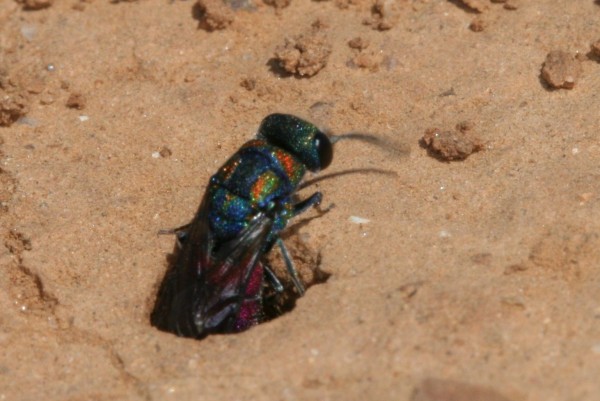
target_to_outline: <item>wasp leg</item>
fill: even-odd
[[[321,202],[323,197],[321,192],[316,192],[306,199],[295,204],[294,207],[293,216],[296,216],[306,211],[311,207],[315,207],[321,216],[322,215],[330,211],[336,204],[331,204],[325,209],[321,208]]]
[[[273,287],[273,290],[278,293],[282,293],[284,290],[284,288],[281,282],[272,270],[270,266],[263,264],[265,274],[267,279]]]
[[[173,229],[162,229],[158,231],[157,235],[176,235],[178,249],[182,248],[183,244],[187,238],[189,229],[192,223],[187,224]]]
[[[297,271],[294,265],[291,257],[281,238],[277,238],[276,242],[280,248],[286,265],[286,268],[291,277],[294,284],[298,291],[300,296],[303,296],[305,292],[305,289],[299,278]]]
[[[294,207],[293,215],[296,216],[306,211],[311,207],[320,205],[323,196],[321,192],[316,192],[306,199],[295,204]]]
[[[323,210],[320,206],[323,196],[321,192],[316,192],[306,199],[295,204],[293,211],[293,216],[296,216],[306,211],[311,207],[315,207],[319,213],[321,215],[325,214],[335,206],[332,204]],[[278,237],[276,241],[282,253],[287,270],[291,277],[294,284],[297,289],[300,296],[304,296],[305,289],[299,278],[298,274],[293,262],[292,258],[284,244],[282,239]]]

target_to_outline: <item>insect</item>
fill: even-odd
[[[288,272],[300,296],[304,293],[304,287],[294,267],[293,262],[280,236],[281,232],[292,218],[321,203],[323,195],[318,191],[302,201],[295,202],[295,193],[307,171],[317,172],[329,166],[333,157],[333,143],[343,136],[329,137],[310,122],[288,114],[270,114],[262,121],[255,139],[246,142],[211,178],[202,201],[192,222],[177,232],[180,246],[175,263],[163,282],[151,320],[155,326],[181,336],[201,338],[209,334],[241,332],[259,323],[264,319],[263,304],[263,288],[269,284],[276,292],[284,290],[282,285],[262,257],[276,245],[281,249]],[[362,134],[346,134],[350,135],[367,137]]]

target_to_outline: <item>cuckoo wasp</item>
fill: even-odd
[[[271,114],[262,121],[255,139],[248,141],[211,177],[202,201],[191,223],[176,231],[180,247],[175,262],[163,281],[151,319],[156,327],[182,336],[200,338],[212,333],[231,333],[243,331],[264,320],[264,288],[270,285],[275,292],[284,290],[282,284],[264,260],[264,256],[275,246],[280,248],[289,274],[298,294],[302,296],[305,290],[280,234],[290,220],[312,207],[319,206],[323,195],[317,191],[306,199],[296,202],[296,193],[306,172],[317,172],[329,166],[333,157],[333,143],[342,138],[353,137],[369,141],[373,138],[364,134],[327,135],[309,122],[289,114]]]

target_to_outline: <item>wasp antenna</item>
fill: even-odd
[[[358,168],[356,169],[350,169],[332,173],[319,175],[319,176],[306,181],[301,184],[298,189],[300,190],[313,185],[321,181],[341,176],[353,174],[379,174],[384,175],[390,177],[396,177],[399,175],[394,171],[375,168]],[[321,213],[326,212],[333,208],[333,204],[324,209]]]
[[[399,155],[410,153],[410,149],[407,147],[376,135],[372,134],[357,132],[350,132],[339,135],[329,135],[330,142],[333,144],[341,140],[356,140],[377,146],[388,152]]]
[[[354,132],[338,135],[330,135],[329,138],[332,143],[335,143],[341,140],[346,140],[348,139],[361,141],[374,144],[379,144],[381,141],[381,139],[374,135],[370,134]]]

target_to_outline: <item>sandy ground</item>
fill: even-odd
[[[56,0],[48,7],[33,11],[45,1],[0,1],[0,89],[4,126],[0,128],[0,400],[434,400],[529,400],[560,401],[600,400],[600,176],[599,157],[600,63],[589,47],[600,38],[600,2],[592,0],[553,0],[517,1],[459,0],[323,1],[294,0],[286,7],[239,2],[235,12],[219,3],[157,0],[112,3],[104,0]],[[319,188],[335,209],[302,225],[286,238],[300,264],[319,260],[320,268],[332,275],[326,283],[311,287],[292,312],[238,335],[213,336],[201,341],[179,338],[151,327],[149,317],[174,244],[173,236],[157,236],[157,230],[181,226],[193,216],[209,177],[245,141],[253,136],[263,116],[275,111],[300,115],[335,133],[359,130],[376,134],[393,144],[387,150],[356,142],[338,143],[333,164],[323,174],[363,168],[393,172],[340,175],[302,190],[303,197]],[[462,123],[481,150],[463,160],[445,161],[420,140],[428,130],[462,140]],[[552,89],[541,72],[548,54],[559,49],[571,56],[576,76],[565,79],[573,89]],[[350,216],[370,220],[357,225]]]

